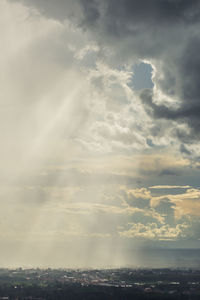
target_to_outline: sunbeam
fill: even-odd
[[[199,62],[198,49],[200,45],[198,15],[200,4],[193,0],[191,4],[184,0],[165,1],[127,0],[64,1],[2,0],[0,6],[1,53],[0,58],[0,195],[1,201],[0,220],[0,262],[3,266],[66,267],[116,267],[148,265],[148,250],[156,248],[158,252],[164,248],[200,248],[199,222],[199,201],[200,197],[199,182],[200,169],[199,154]],[[157,266],[166,265],[166,259],[161,255]]]

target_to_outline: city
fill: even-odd
[[[0,300],[38,300],[61,299],[139,299],[199,299],[200,295],[200,270],[192,269],[133,269],[129,268],[117,269],[52,269],[26,269],[19,268],[15,269],[0,269]]]

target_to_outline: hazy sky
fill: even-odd
[[[198,248],[200,244],[200,141],[200,55],[200,0],[194,0],[4,0],[0,0],[0,28],[1,44],[0,67],[0,135],[1,139],[0,156],[0,194],[1,198],[0,223],[0,265],[69,266],[81,266],[137,264],[137,258],[130,255],[131,249],[146,248]]]

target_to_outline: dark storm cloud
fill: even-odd
[[[80,4],[84,10],[84,18],[85,24],[94,26],[95,22],[97,26],[102,26],[107,34],[111,34],[119,36],[122,33],[131,33],[129,34],[137,33],[141,25],[154,27],[157,27],[158,24],[162,26],[173,26],[178,24],[176,23],[184,23],[188,24],[192,22],[199,22],[199,8],[200,4],[198,0],[190,0],[192,1],[184,0],[143,0],[139,1],[135,0],[119,0],[116,2],[115,0],[101,1],[90,1],[80,0]],[[100,25],[99,19],[104,21]]]
[[[143,102],[146,106],[146,109],[148,113],[154,115],[154,117],[159,118],[163,118],[171,120],[184,120],[188,119],[192,117],[196,119],[197,118],[199,117],[199,108],[200,103],[190,103],[193,101],[195,102],[194,98],[192,99],[193,98],[188,99],[188,103],[177,109],[175,108],[171,108],[165,105],[160,104],[160,105],[156,104],[154,101],[154,95],[152,90],[143,90],[141,94],[141,98]],[[191,125],[196,122],[193,120],[195,119],[191,120]]]
[[[200,59],[199,55],[200,49],[199,29],[200,25],[200,0],[194,0],[117,0],[92,0],[88,1],[84,0],[69,1],[59,0],[55,1],[51,0],[47,1],[20,0],[25,4],[36,7],[40,12],[49,17],[63,21],[70,17],[79,26],[88,31],[92,38],[104,46],[110,47],[114,53],[113,57],[108,58],[108,63],[116,65],[127,63],[133,63],[139,59],[146,59],[151,61],[154,65],[156,69],[154,80],[157,89],[161,91],[165,95],[175,98],[179,103],[178,107],[170,107],[164,104],[159,104],[156,100],[156,94],[151,90],[146,90],[142,92],[141,97],[147,111],[153,118],[158,119],[173,120],[179,123],[183,123],[188,125],[190,132],[182,137],[178,130],[173,132],[183,143],[187,143],[199,137],[200,121],[200,78],[199,74],[200,66]]]
[[[69,0],[56,0],[58,1],[50,0],[21,0],[20,2],[26,3],[35,7],[36,7],[45,14],[61,20],[66,19],[71,6],[79,5],[83,10],[85,16],[84,19],[89,23],[97,21],[102,11],[104,12],[104,15],[109,25],[110,21],[107,20],[112,20],[116,23],[122,23],[126,25],[128,21],[137,23],[139,22],[143,22],[155,24],[164,22],[168,23],[180,21],[180,22],[184,21],[188,22],[199,21],[199,12],[196,8],[200,5],[198,0],[147,0],[118,0],[117,2],[114,0],[89,0],[77,0],[73,1]]]
[[[172,67],[171,72],[174,76],[170,75],[168,70],[164,71],[164,83],[158,80],[158,87],[167,95],[171,95],[179,98],[180,104],[178,108],[169,107],[162,104],[156,104],[155,96],[152,90],[144,90],[141,94],[141,98],[146,108],[147,112],[157,118],[162,118],[176,121],[180,123],[185,123],[189,126],[190,134],[188,135],[179,131],[175,133],[183,142],[189,142],[196,137],[199,138],[200,120],[200,92],[199,88],[200,84],[200,78],[199,74],[200,66],[200,59],[198,54],[200,51],[200,39],[196,36],[188,39],[187,44],[180,54],[180,58],[175,59],[172,55],[171,59],[174,63],[174,67]],[[176,81],[178,81],[179,88],[176,88]],[[167,59],[170,60],[170,57]]]
[[[122,62],[127,58],[130,63],[131,57],[136,57],[144,59],[151,59],[155,64],[157,72],[154,80],[158,88],[166,95],[178,99],[179,103],[179,108],[169,107],[163,104],[156,104],[156,96],[152,90],[146,90],[141,94],[141,98],[145,104],[147,112],[151,114],[155,119],[165,119],[187,124],[191,132],[182,139],[179,131],[176,132],[176,136],[187,143],[199,136],[200,122],[200,78],[199,74],[200,66],[200,58],[198,53],[200,52],[199,26],[200,16],[200,2],[196,0],[189,1],[185,0],[152,0],[148,1],[144,0],[140,1],[127,0],[119,1],[110,0],[108,1],[102,1],[98,15],[94,8],[95,2],[83,1],[84,5],[85,17],[84,26],[88,26],[96,35],[101,42],[111,46],[112,42],[115,49],[117,60],[121,56]],[[91,6],[94,12],[93,17],[91,17]],[[100,1],[96,1],[96,8],[98,8]],[[163,76],[158,76],[161,71]],[[158,60],[162,62],[157,65]],[[93,19],[92,26],[90,20]],[[87,11],[90,12],[89,17]]]

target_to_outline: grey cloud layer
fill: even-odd
[[[99,14],[95,13],[92,18],[88,16],[87,12],[92,10],[85,9],[86,3],[84,1],[85,20],[84,24],[88,26],[94,33],[100,42],[112,47],[111,43],[113,43],[117,61],[120,57],[121,62],[130,61],[136,57],[152,61],[156,69],[154,79],[156,86],[154,90],[147,90],[141,93],[141,99],[145,104],[147,112],[156,119],[164,119],[176,121],[180,124],[187,124],[189,128],[188,133],[178,129],[173,132],[183,143],[188,143],[200,136],[199,135],[200,122],[199,121],[200,102],[199,81],[199,67],[200,63],[198,54],[200,50],[199,29],[199,23],[200,5],[199,1],[164,1],[160,0],[152,1],[125,1],[111,1],[105,2],[99,9]],[[156,91],[161,91],[163,95],[175,99],[176,105],[168,105],[163,101],[162,97],[158,98]],[[96,10],[100,2],[96,2]],[[91,23],[88,19],[93,21],[91,27]]]
[[[180,124],[185,124],[189,127],[187,133],[180,129],[175,130],[173,134],[177,137],[184,143],[188,143],[196,139],[199,135],[200,122],[199,121],[200,102],[199,81],[199,72],[200,60],[198,54],[200,50],[199,28],[200,12],[200,3],[196,0],[187,1],[187,0],[147,0],[138,1],[134,0],[116,1],[112,0],[106,1],[100,1],[96,0],[88,1],[83,0],[71,1],[39,1],[23,0],[23,3],[34,6],[47,16],[62,21],[69,17],[79,26],[87,30],[91,35],[91,37],[102,45],[108,47],[114,51],[112,55],[107,58],[110,63],[117,65],[127,63],[132,63],[138,59],[143,59],[150,60],[155,68],[154,80],[155,86],[153,91],[144,91],[141,96],[147,111],[153,118],[160,119],[172,120]],[[172,98],[176,104],[169,105],[158,95],[157,91],[160,91],[164,97],[166,96]]]
[[[20,219],[19,229],[2,230],[6,238],[18,236],[27,243],[47,236],[50,245],[52,239],[71,242],[71,236],[88,238],[99,237],[103,239],[121,239],[145,239],[155,241],[176,241],[178,246],[181,240],[192,238],[196,242],[199,237],[199,189],[193,190],[188,185],[198,188],[200,171],[189,157],[193,152],[189,141],[198,146],[199,108],[199,37],[199,17],[200,5],[199,1],[165,0],[37,0],[2,0],[1,13],[4,18],[3,8],[7,9],[2,36],[8,43],[4,43],[4,62],[1,69],[3,104],[5,109],[1,111],[2,145],[0,153],[2,157],[0,195],[7,204],[1,206],[2,216],[14,208],[4,228],[8,228]],[[130,83],[133,79],[134,64],[141,60],[148,62],[153,66],[153,88],[136,91]],[[184,185],[187,191],[166,192],[164,188],[169,188],[171,183],[177,189]],[[162,192],[156,191],[155,186],[162,186]],[[155,187],[147,190],[147,186]],[[196,221],[190,222],[194,216]]]
[[[199,29],[199,25],[200,5],[199,1],[164,1],[160,0],[150,1],[131,1],[129,0],[116,2],[111,0],[103,3],[99,9],[99,14],[95,13],[92,19],[96,18],[91,27],[91,22],[86,20],[89,18],[86,11],[91,11],[85,8],[87,2],[84,2],[85,14],[85,23],[96,35],[101,42],[112,47],[111,43],[114,43],[114,49],[117,58],[121,57],[121,61],[127,60],[129,61],[135,57],[151,60],[156,69],[154,80],[156,87],[153,91],[149,90],[143,92],[141,97],[147,107],[147,111],[155,118],[167,119],[186,124],[190,127],[188,133],[177,131],[176,135],[185,143],[189,142],[199,136],[199,129],[200,125],[199,118],[200,105],[199,78],[199,67],[200,63],[198,54],[200,50]],[[162,104],[162,97],[158,102],[156,90],[160,90],[163,94],[177,101],[177,106]],[[96,1],[96,8],[100,1]]]

